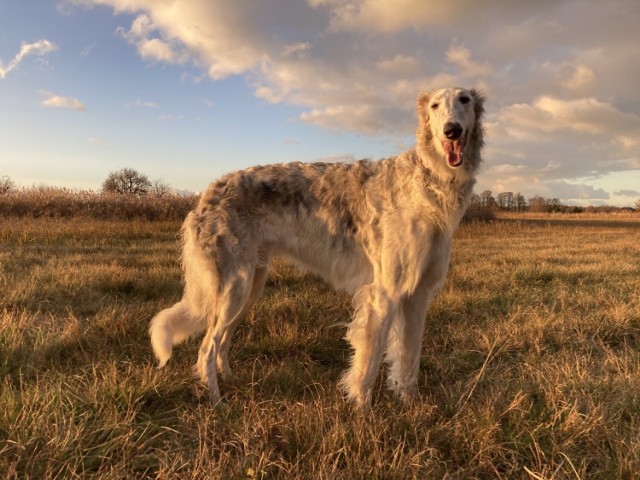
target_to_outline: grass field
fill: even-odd
[[[149,319],[162,308],[175,302],[181,292],[176,222],[118,221],[82,219],[0,218],[0,471],[3,478],[323,478],[332,479],[377,478],[632,479],[640,470],[640,217],[505,216],[495,223],[463,225],[456,236],[452,266],[446,286],[428,313],[421,364],[420,399],[408,407],[399,404],[379,385],[372,409],[362,415],[345,403],[335,386],[349,354],[341,323],[352,313],[349,297],[335,293],[321,281],[282,262],[274,264],[265,294],[236,334],[230,360],[237,379],[221,385],[225,405],[214,409],[208,402],[206,389],[192,377],[198,341],[180,345],[164,371],[155,370],[146,331]]]

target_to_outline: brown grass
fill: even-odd
[[[104,220],[109,219],[129,220],[134,219],[181,221],[196,204],[198,197],[194,195],[185,196],[169,193],[160,196],[153,194],[142,196],[95,192],[93,191],[44,186],[10,191],[4,194],[0,194],[0,217],[33,217],[66,218],[79,217]]]
[[[181,289],[176,236],[180,222],[162,222],[35,218],[3,218],[0,223],[0,467],[6,478],[375,478],[632,479],[640,469],[640,219],[510,216],[489,224],[465,224],[456,235],[452,268],[445,288],[428,314],[421,365],[420,399],[410,406],[399,405],[380,385],[371,411],[358,415],[341,397],[335,385],[348,357],[343,328],[333,326],[350,318],[350,301],[317,279],[281,262],[274,265],[265,295],[236,334],[230,360],[238,378],[222,385],[225,406],[215,409],[207,402],[206,390],[192,376],[198,341],[179,346],[165,370],[155,371],[146,331],[151,315],[178,299]]]

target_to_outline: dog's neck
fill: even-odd
[[[415,149],[417,160],[423,172],[424,178],[424,188],[433,191],[436,198],[440,198],[443,207],[448,206],[445,210],[454,218],[452,225],[457,225],[470,202],[476,180],[475,174],[480,162],[479,149],[474,152],[470,151],[467,154],[470,161],[464,168],[452,169],[446,163],[446,159],[433,148],[421,147],[419,142]],[[472,157],[475,153],[476,157]]]

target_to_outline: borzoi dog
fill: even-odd
[[[182,228],[185,289],[181,301],[157,314],[150,323],[150,338],[161,368],[171,356],[173,345],[207,329],[199,351],[196,369],[215,402],[221,400],[215,368],[226,378],[231,374],[228,357],[233,332],[264,289],[270,257],[284,256],[327,279],[335,287],[354,295],[355,314],[345,334],[353,349],[350,367],[339,382],[347,397],[359,406],[370,405],[373,385],[383,359],[389,364],[388,387],[403,399],[416,395],[422,337],[427,307],[444,282],[448,268],[453,235],[470,200],[483,145],[483,96],[474,89],[451,88],[418,95],[417,108],[419,120],[415,148],[395,157],[374,161],[363,160],[353,163],[296,163],[258,166],[224,176],[209,186],[195,209],[188,214]]]

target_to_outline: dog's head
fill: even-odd
[[[469,174],[475,173],[480,161],[480,150],[484,144],[483,135],[482,118],[484,114],[484,97],[475,89],[449,88],[419,95],[417,105],[419,124],[417,134],[417,147],[422,156],[426,155],[423,161],[430,160],[427,166],[439,176],[448,178],[458,176],[457,170],[463,171]]]

